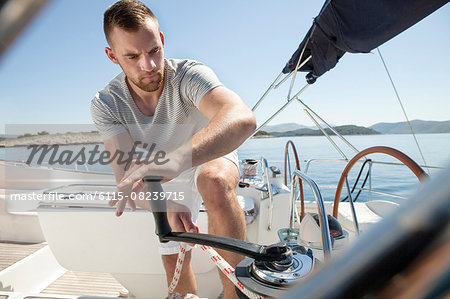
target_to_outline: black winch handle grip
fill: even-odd
[[[164,192],[162,188],[161,183],[163,177],[157,176],[147,176],[142,179],[148,186],[148,192],[151,192],[150,200],[149,201],[150,205],[155,221],[156,232],[161,242],[165,243],[169,241],[163,238],[163,237],[171,233],[171,228],[168,221],[167,216],[167,208],[165,196],[160,195]]]
[[[160,242],[165,243],[171,241],[185,242],[210,246],[245,255],[259,261],[280,261],[286,259],[289,252],[285,244],[277,244],[265,246],[241,240],[212,235],[195,233],[181,232],[171,232],[171,228],[168,222],[166,208],[166,201],[165,197],[160,197],[159,195],[163,190],[161,185],[162,177],[154,176],[147,176],[142,179],[148,185],[148,191],[153,193],[150,200],[150,206],[155,219],[156,233],[158,235]],[[153,197],[154,194],[158,195]]]

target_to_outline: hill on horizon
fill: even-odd
[[[372,129],[354,125],[344,125],[342,126],[336,126],[332,128],[340,134],[345,135],[367,135],[382,134]],[[281,132],[272,132],[269,134],[276,137],[293,136],[319,136],[323,134],[320,130],[316,129],[315,130],[308,128],[304,128],[296,130]],[[334,133],[328,128],[324,130],[328,133],[326,134],[334,135]]]
[[[292,123],[285,123],[273,125],[268,125],[263,128],[263,130],[269,133],[276,132],[282,132],[293,131],[301,129],[306,129],[317,130],[317,126],[307,126],[300,124],[290,122]],[[334,125],[330,123],[330,126],[334,127]],[[326,127],[323,124],[322,128]]]
[[[281,132],[292,131],[305,128],[309,128],[308,127],[297,123],[284,123],[282,124],[272,125],[268,125],[263,128],[263,130],[269,133],[274,132]]]
[[[435,121],[415,120],[409,121],[415,133],[450,133],[450,121]],[[406,134],[410,133],[410,129],[407,122],[403,122],[389,123],[381,122],[368,127],[384,134]]]
[[[296,134],[300,133],[306,135],[315,134],[311,132],[318,129],[314,126],[307,126],[300,124],[290,122],[292,123],[287,123],[265,126],[263,130],[274,136],[280,136],[281,133]],[[450,133],[450,120],[446,121],[436,121],[416,120],[412,120],[411,124],[415,133],[423,134],[432,133]],[[393,123],[381,122],[368,127],[368,128],[383,134],[409,134],[410,130],[407,122],[397,122]],[[350,125],[346,126],[354,126],[360,128],[367,128],[362,126]],[[342,126],[330,125],[333,127],[344,127]],[[371,135],[370,131],[366,131]]]

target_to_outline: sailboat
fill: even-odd
[[[241,181],[237,191],[247,222],[247,239],[254,244],[269,246],[280,243],[298,256],[296,267],[263,269],[254,257],[236,269],[238,282],[260,297],[313,298],[361,298],[365,296],[407,296],[412,292],[395,282],[398,277],[414,283],[414,288],[420,296],[439,296],[448,292],[448,232],[450,207],[449,172],[443,172],[440,177],[429,179],[422,167],[398,150],[384,147],[374,147],[355,152],[353,159],[343,154],[346,164],[339,181],[334,202],[325,202],[314,179],[297,167],[289,181],[276,167],[269,167],[269,161],[263,158],[243,161]],[[30,242],[37,244],[33,253],[7,266],[0,271],[0,296],[7,298],[79,298],[79,295],[65,295],[48,286],[70,271],[110,274],[120,286],[122,296],[141,298],[159,298],[167,296],[165,273],[157,249],[158,236],[154,232],[157,225],[151,214],[143,210],[125,214],[119,219],[113,217],[114,211],[99,194],[108,196],[115,190],[114,175],[89,171],[58,169],[51,167],[32,167],[21,161],[1,161],[1,181],[5,190],[0,199],[0,236],[8,251],[11,245],[27,247]],[[337,1],[326,2],[298,49],[254,108],[258,107],[266,96],[275,86],[291,80],[288,101],[255,131],[260,130],[293,101],[300,102],[308,115],[328,137],[320,122],[333,129],[300,99],[299,95],[335,65],[346,52],[369,52],[447,3],[448,1],[361,1]],[[400,207],[392,201],[378,200],[363,202],[355,201],[347,179],[350,169],[362,159],[369,167],[378,161],[364,158],[374,152],[389,155],[406,165],[425,186],[407,204]],[[199,247],[193,251],[193,264],[197,279],[200,297],[217,298],[221,291],[219,277],[215,266]],[[20,194],[37,192],[48,199],[18,209],[11,197],[20,190]],[[8,37],[14,35],[27,19],[44,1],[37,1],[30,5],[24,5],[24,15],[11,23]],[[292,88],[298,71],[306,72],[307,84],[293,95]],[[333,237],[328,215],[333,215],[342,228]],[[207,213],[202,209],[198,224],[201,231],[207,231]],[[86,202],[69,200],[78,194],[93,195],[92,201]],[[308,187],[313,195],[313,200],[305,200],[302,193]],[[354,186],[356,190],[374,192],[369,184],[368,188]],[[343,189],[348,191],[346,203],[341,195]],[[285,146],[295,152],[295,145],[291,142]],[[146,228],[128,233],[132,227]],[[351,148],[351,144],[342,136],[334,131]],[[10,1],[0,7],[5,12]],[[92,283],[96,278],[93,273],[89,278]],[[125,236],[118,241],[115,234]],[[426,281],[416,276],[426,276]],[[290,155],[286,149],[286,160]],[[75,284],[73,279],[67,284]]]

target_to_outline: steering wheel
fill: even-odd
[[[337,218],[341,192],[346,178],[349,172],[355,163],[363,157],[369,154],[378,153],[386,154],[395,158],[401,162],[409,168],[416,176],[420,182],[424,182],[424,181],[428,176],[422,168],[413,160],[405,154],[395,149],[389,147],[383,146],[374,146],[376,147],[371,147],[364,150],[355,155],[348,163],[342,173],[337,187],[334,201],[333,214],[334,217]]]

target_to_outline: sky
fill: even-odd
[[[18,124],[91,124],[90,102],[96,93],[121,71],[119,67],[108,60],[104,52],[106,44],[102,27],[103,11],[115,1],[103,0],[53,0],[48,3],[2,56],[0,62],[0,133],[5,133],[5,125]],[[151,8],[159,20],[161,29],[165,35],[165,54],[167,58],[188,58],[201,61],[212,68],[224,85],[238,93],[248,106],[253,107],[280,72],[305,35],[324,2],[291,0],[275,1],[255,0],[205,1],[158,0],[142,1]],[[450,3],[380,47],[382,53],[410,119],[437,120],[450,120]],[[405,120],[401,109],[377,51],[367,54],[345,54],[335,68],[322,76],[300,96],[301,100],[328,122],[335,125],[353,124],[367,126],[380,122],[397,122]],[[287,88],[280,88],[269,96],[255,112],[259,125],[287,101]],[[293,103],[269,124],[292,122],[307,125],[312,125],[299,103]],[[295,93],[305,84],[304,73],[298,73],[294,87]]]

